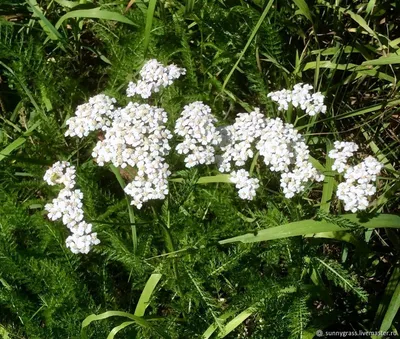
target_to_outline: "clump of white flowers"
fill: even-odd
[[[111,120],[113,116],[116,100],[103,94],[99,94],[89,99],[89,102],[78,106],[75,113],[75,116],[68,119],[66,123],[68,125],[68,129],[65,134],[67,136],[75,136],[82,138],[88,136],[91,131],[104,129],[111,124]]]
[[[324,96],[320,92],[310,93],[313,88],[311,85],[299,83],[294,86],[293,90],[289,90],[285,89],[269,93],[268,96],[273,101],[278,103],[278,110],[286,110],[289,108],[289,104],[292,104],[294,108],[300,107],[304,112],[310,116],[314,116],[320,113],[325,113],[327,108],[324,104]]]
[[[250,178],[249,172],[244,169],[239,169],[241,170],[230,172],[230,181],[235,184],[235,186],[238,190],[238,194],[241,199],[252,200],[256,195],[256,191],[259,187],[259,180],[256,178]]]
[[[328,153],[329,157],[335,160],[332,168],[340,173],[344,173],[345,181],[339,184],[337,190],[337,196],[344,204],[344,209],[347,211],[351,211],[354,213],[360,210],[365,210],[369,204],[368,198],[376,193],[376,187],[372,184],[383,167],[383,166],[378,160],[371,156],[369,156],[356,166],[352,166],[347,164],[348,159],[358,150],[358,145],[352,142],[342,142],[336,141],[334,144],[335,148]]]
[[[124,168],[128,166],[134,168],[135,174],[135,179],[125,187],[125,192],[132,197],[132,204],[141,209],[143,203],[149,200],[158,199],[164,199],[168,191],[168,183],[167,179],[170,174],[168,166],[165,162],[165,156],[170,152],[170,147],[168,142],[172,135],[165,125],[168,119],[167,114],[163,109],[151,106],[147,104],[140,104],[131,102],[124,108],[120,109],[115,112],[111,126],[105,129],[104,139],[99,141],[93,150],[92,155],[100,166],[110,162],[116,167]]]
[[[245,165],[246,161],[254,156],[252,145],[256,139],[260,137],[266,125],[266,120],[263,114],[261,114],[258,108],[250,113],[239,113],[237,116],[233,125],[227,126],[223,132],[224,136],[223,144],[221,148],[222,152],[222,156],[218,157],[219,169],[222,172],[227,172],[231,171],[232,166],[241,167]]]
[[[47,170],[44,176],[44,180],[50,185],[64,185],[64,188],[60,191],[58,196],[52,202],[45,205],[45,210],[48,211],[48,216],[50,220],[56,220],[61,219],[64,225],[68,227],[72,233],[66,240],[66,246],[74,253],[82,253],[87,254],[93,245],[97,245],[101,242],[97,237],[97,233],[92,233],[92,224],[85,222],[83,212],[82,205],[83,193],[78,189],[74,189],[76,173],[75,167],[71,166],[69,162],[64,161],[60,162],[56,162],[51,168]]]
[[[222,138],[219,132],[215,126],[217,120],[211,113],[211,108],[200,101],[197,101],[185,106],[180,118],[176,120],[175,129],[175,133],[185,139],[177,145],[176,150],[178,154],[183,154],[186,156],[184,160],[187,169],[200,164],[211,164],[215,162],[215,147],[221,143]]]
[[[159,92],[161,88],[167,87],[172,84],[174,80],[178,79],[182,75],[186,74],[186,70],[184,68],[180,68],[173,64],[166,66],[166,67],[155,59],[151,59],[144,65],[140,72],[141,79],[136,83],[132,82],[129,83],[127,91],[127,96],[131,97],[135,95],[139,95],[143,98],[149,98],[153,92]]]
[[[348,168],[347,161],[358,149],[358,145],[353,142],[334,141],[334,148],[328,154],[330,158],[334,159],[334,162],[331,169],[338,171],[336,172],[342,173]]]
[[[281,172],[281,187],[286,198],[291,198],[297,193],[303,192],[307,184],[312,181],[323,181],[324,176],[317,171],[312,165],[309,160],[309,150],[302,137],[294,127],[290,124],[285,124],[280,118],[272,119],[267,118],[257,109],[250,113],[243,113],[239,114],[233,125],[227,127],[224,132],[228,141],[223,141],[227,144],[221,147],[223,152],[219,159],[219,170],[222,172],[231,172],[232,166],[239,167],[243,167],[249,159],[254,157],[254,147],[263,158],[265,165],[272,171]],[[241,182],[244,182],[246,178],[241,171]],[[236,178],[237,174],[231,173],[231,177]],[[250,196],[254,198],[254,195],[246,195],[247,200]],[[248,185],[248,187],[253,187],[252,181]]]

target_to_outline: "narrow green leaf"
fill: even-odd
[[[218,338],[223,338],[225,337],[234,330],[241,324],[250,316],[254,313],[254,308],[250,307],[245,310],[239,314],[225,325],[223,328],[221,332],[218,336]]]
[[[324,181],[321,201],[320,210],[328,213],[330,209],[331,201],[333,194],[335,183],[335,177],[334,172],[332,172],[333,159],[328,156],[329,153],[332,148],[332,144],[329,140],[329,142],[327,142],[326,155],[326,169]]]
[[[392,297],[387,310],[384,317],[380,328],[380,332],[383,332],[388,331],[391,326],[394,319],[400,307],[400,283],[398,283]]]
[[[54,0],[62,6],[68,8],[72,8],[78,5],[79,5],[79,1],[75,1],[61,0]]]
[[[146,308],[148,307],[151,296],[156,286],[160,280],[162,276],[162,274],[152,274],[148,280],[142,292],[138,302],[135,310],[134,315],[140,317],[144,316]]]
[[[36,0],[26,0],[27,4],[28,3],[32,10],[34,14],[34,16],[38,17],[40,19],[41,25],[44,30],[48,35],[51,40],[61,40],[62,38],[61,34],[56,29],[44,15],[38,4]]]
[[[138,26],[134,22],[119,13],[105,10],[101,10],[100,8],[93,8],[95,9],[90,9],[74,10],[67,13],[60,18],[55,25],[56,29],[60,27],[64,21],[70,18],[88,18],[108,20],[115,21],[127,24],[134,26]]]
[[[396,288],[398,285],[400,281],[400,267],[396,266],[393,271],[390,278],[385,290],[383,297],[382,297],[376,313],[375,315],[374,322],[374,328],[376,328],[378,324],[382,321],[385,314],[387,312],[390,301],[395,292]]]
[[[366,10],[367,14],[371,14],[375,6],[376,2],[376,0],[369,0]]]
[[[307,4],[304,0],[293,0],[293,1],[299,9],[300,13],[304,16],[305,16],[312,24],[313,22],[310,10]]]
[[[224,90],[232,75],[238,66],[242,58],[250,45],[256,34],[261,25],[269,11],[274,1],[275,0],[270,0],[264,10],[260,18],[257,23],[253,29],[251,34],[245,46],[241,52],[238,59],[225,79],[223,84],[222,86],[222,90]]]
[[[378,65],[385,65],[396,64],[400,64],[400,55],[392,54],[388,54],[390,55],[384,56],[382,57],[377,59],[365,61],[361,64],[366,66],[369,65],[375,66]]]
[[[316,69],[317,67],[324,68],[354,72],[363,75],[374,77],[394,83],[395,82],[395,78],[385,73],[381,72],[376,69],[370,69],[368,65],[358,65],[349,63],[347,64],[337,64],[330,61],[320,61],[318,64],[315,60],[314,62],[309,62],[304,66],[303,71],[310,69]]]
[[[157,332],[161,337],[165,338],[169,338],[171,337],[159,329],[143,318],[134,315],[126,312],[118,311],[108,311],[97,315],[93,314],[86,317],[82,323],[82,331],[94,321],[97,321],[117,316],[120,317],[125,317],[130,319],[142,327],[151,329]]]
[[[15,140],[1,151],[0,152],[0,161],[1,161],[12,152],[18,148],[23,144],[25,143],[26,139],[21,137]]]
[[[250,243],[271,240],[316,233],[343,231],[347,230],[350,228],[341,227],[335,224],[325,221],[317,221],[310,219],[290,223],[279,226],[266,229],[219,241],[220,244],[232,243],[235,242]],[[387,214],[381,214],[368,220],[360,220],[356,214],[346,214],[341,217],[352,222],[359,223],[361,227],[370,228],[378,228],[382,227],[395,228],[400,228],[400,216]]]
[[[203,334],[202,337],[202,339],[209,339],[214,332],[215,332],[218,327],[218,324],[215,322],[209,326]],[[221,322],[225,321],[225,320],[234,315],[234,313],[233,311],[229,311],[223,314],[219,317],[218,318]]]
[[[152,26],[154,15],[157,0],[150,0],[147,11],[146,20],[145,30],[144,41],[144,53],[145,57],[146,57],[149,44]]]
[[[115,335],[120,331],[125,328],[135,323],[135,321],[127,321],[129,322],[124,322],[120,325],[115,327],[112,329],[107,337],[107,339],[114,339]]]

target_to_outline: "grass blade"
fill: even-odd
[[[107,339],[114,339],[115,335],[120,331],[125,328],[135,323],[135,321],[127,321],[129,322],[124,322],[120,325],[115,327],[112,329],[107,337]]]
[[[162,276],[162,274],[152,274],[148,280],[142,292],[135,310],[134,315],[140,317],[144,316],[145,311],[149,304],[150,299],[153,292],[156,286],[160,280]]]
[[[150,0],[147,11],[146,20],[145,30],[144,41],[144,57],[146,57],[149,44],[152,26],[154,15],[157,0]]]
[[[202,339],[209,339],[214,332],[215,332],[218,327],[218,324],[215,322],[209,326],[203,334],[202,337]],[[228,311],[219,317],[219,320],[224,321],[235,314],[234,313],[233,311]]]
[[[119,13],[105,10],[101,10],[100,8],[93,8],[95,9],[90,9],[74,10],[67,13],[60,18],[55,26],[58,30],[64,21],[70,18],[88,18],[108,20],[115,21],[131,25],[137,27],[137,25],[129,19]]]
[[[21,137],[15,140],[1,151],[0,152],[0,162],[12,152],[18,148],[23,144],[25,143],[26,139]]]
[[[310,10],[307,4],[304,0],[293,0],[293,1],[299,9],[300,13],[306,17],[312,24],[313,22]]]
[[[380,332],[383,332],[388,331],[391,326],[394,319],[400,307],[400,283],[398,283],[391,299],[390,303],[386,312],[380,328]]]
[[[250,307],[249,307],[234,318],[226,324],[221,332],[218,336],[218,338],[223,338],[225,337],[234,330],[241,324],[250,316],[254,313],[254,308]]]
[[[395,292],[396,288],[398,285],[400,281],[400,267],[396,266],[394,269],[389,281],[386,287],[385,292],[378,307],[375,317],[374,322],[375,326],[374,327],[375,329],[380,322],[381,322],[384,317],[385,313],[388,311],[388,307],[390,303],[390,301]]]
[[[219,241],[220,244],[224,244],[236,242],[249,243],[271,240],[316,233],[343,231],[350,229],[348,228],[339,226],[335,224],[325,221],[318,221],[309,219],[306,220],[294,222],[258,231]],[[365,221],[358,218],[356,214],[346,214],[341,217],[352,222],[359,223],[361,227],[370,228],[378,228],[382,227],[395,228],[400,228],[400,216],[387,214],[382,214]]]
[[[332,199],[335,183],[335,176],[333,172],[332,171],[333,159],[328,156],[329,152],[332,148],[332,144],[331,142],[327,142],[326,159],[326,172],[324,173],[325,177],[324,181],[321,201],[320,210],[325,212],[328,213],[330,209],[331,199]]]
[[[256,34],[261,25],[269,11],[274,1],[270,0],[264,10],[261,16],[253,30],[245,46],[241,52],[238,59],[225,79],[223,84],[222,87],[222,91],[224,90],[232,75],[238,66],[242,58],[250,45]]]
[[[132,320],[137,324],[145,328],[151,329],[158,333],[162,338],[170,338],[169,335],[168,335],[156,327],[154,326],[149,322],[141,317],[139,317],[129,313],[120,311],[108,311],[97,315],[93,314],[86,317],[82,323],[82,330],[85,330],[86,327],[90,325],[93,321],[97,321],[106,319],[108,318],[117,316],[118,317],[124,317],[128,318]]]
[[[39,7],[36,0],[26,0],[27,4],[28,3],[32,10],[34,14],[34,16],[38,17],[40,19],[40,23],[43,29],[47,34],[51,40],[62,40],[62,36],[61,35],[58,31],[50,22],[44,15],[42,11]]]

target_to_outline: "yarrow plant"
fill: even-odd
[[[245,165],[248,159],[254,157],[254,147],[263,158],[266,166],[272,171],[281,173],[281,187],[286,198],[291,198],[297,193],[302,192],[305,188],[306,184],[312,181],[323,181],[324,176],[317,171],[309,161],[309,150],[302,137],[292,125],[283,123],[279,118],[273,119],[267,118],[257,109],[250,113],[243,113],[239,114],[233,125],[226,128],[226,134],[229,141],[226,146],[221,147],[223,152],[220,158],[219,169],[222,172],[229,172],[233,165],[237,167],[241,167]],[[232,175],[232,182],[236,182],[237,173]],[[248,186],[253,186],[250,182]],[[244,177],[240,180],[243,181]]]
[[[288,110],[290,104],[292,104],[294,108],[300,107],[306,114],[310,116],[314,116],[320,113],[325,113],[327,109],[323,102],[325,97],[319,92],[314,93],[310,93],[313,88],[311,85],[299,83],[294,86],[293,90],[289,90],[285,89],[278,91],[269,93],[268,96],[273,101],[279,103],[278,110]]]
[[[59,193],[57,198],[53,199],[52,203],[45,204],[45,210],[48,211],[48,216],[50,220],[55,220],[62,219],[63,224],[67,226],[72,233],[66,240],[66,246],[74,253],[82,253],[87,254],[93,245],[97,245],[101,242],[97,237],[97,233],[92,233],[92,225],[83,220],[84,216],[82,199],[84,194],[78,189],[74,189],[75,185],[76,170],[74,166],[71,166],[69,162],[64,161],[60,162],[56,162],[51,168],[47,170],[44,176],[44,180],[51,186],[58,185],[64,185],[64,187]]]
[[[217,120],[211,113],[211,108],[203,103],[199,101],[185,106],[180,118],[176,121],[175,130],[176,134],[184,138],[182,142],[177,145],[176,149],[177,153],[186,155],[185,160],[186,167],[190,168],[197,165],[204,164],[208,165],[215,162],[215,150],[217,146],[219,146],[222,140],[220,133],[215,126]]]
[[[334,144],[334,149],[329,152],[329,157],[335,160],[332,169],[336,170],[340,173],[344,173],[344,177],[346,180],[338,185],[337,192],[337,196],[344,204],[344,209],[347,211],[351,211],[354,213],[358,211],[367,209],[369,203],[368,198],[376,193],[376,187],[371,183],[376,181],[376,177],[380,172],[383,166],[378,160],[371,156],[369,156],[356,166],[352,166],[347,164],[348,159],[358,150],[358,145],[352,142],[342,142],[336,141]]]
[[[140,72],[141,79],[137,83],[131,82],[128,84],[127,95],[129,97],[136,95],[138,95],[145,99],[150,97],[153,92],[158,92],[162,89],[172,84],[174,80],[178,79],[181,76],[186,74],[186,69],[180,68],[173,64],[166,67],[156,60],[155,59],[151,59],[144,65]]]
[[[266,118],[258,108],[249,113],[239,113],[232,125],[220,127],[209,106],[199,100],[185,106],[175,125],[174,131],[180,140],[174,151],[184,156],[185,167],[216,164],[220,172],[228,172],[230,180],[236,186],[240,199],[253,200],[261,183],[258,178],[252,178],[246,167],[256,154],[261,156],[266,167],[272,172],[280,173],[280,185],[286,199],[304,191],[308,183],[324,181],[324,175],[318,172],[310,161],[310,152],[302,135],[290,123],[285,123],[279,118]],[[133,178],[124,188],[125,193],[131,197],[131,204],[140,209],[148,200],[163,199],[168,195],[168,178],[171,174],[167,158],[171,151],[170,141],[174,135],[167,129],[168,115],[162,108],[131,102],[125,107],[116,107],[116,100],[103,94],[90,98],[88,103],[78,106],[74,116],[67,121],[68,129],[65,136],[87,137],[90,132],[98,131],[98,141],[92,152],[92,156],[99,166],[110,164],[120,169],[126,168]],[[65,186],[53,203],[45,205],[51,220],[61,219],[73,233],[67,240],[67,246],[75,253],[87,253],[93,245],[99,243],[96,233],[91,233],[92,225],[83,221],[82,192],[75,189],[75,168],[66,162],[58,162],[46,172],[44,179],[51,185],[60,184]],[[344,174],[346,181],[338,186],[338,197],[345,202],[345,209],[354,211],[367,208],[368,202],[366,196],[374,195],[375,189],[370,182],[375,180],[382,166],[371,156],[358,166],[350,167],[346,161],[359,148],[354,143],[335,142],[335,148],[328,155],[335,159],[333,168]],[[185,69],[173,65],[165,66],[153,59],[147,62],[140,72],[141,79],[136,83],[128,83],[127,97],[138,94],[144,99],[161,89],[172,84],[174,80],[185,74]],[[270,98],[279,104],[278,110],[288,109],[289,104],[299,107],[311,116],[325,112],[324,97],[321,93],[310,93],[312,85],[296,84],[292,91],[286,90],[269,93]]]

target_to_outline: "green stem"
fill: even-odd
[[[132,224],[131,226],[132,234],[133,250],[134,254],[136,253],[137,249],[138,242],[135,221],[135,217],[133,208],[130,202],[128,197],[125,193],[125,197],[127,204],[130,222]],[[111,165],[110,164],[110,168],[114,174],[122,189],[124,189],[126,185],[124,180],[121,175],[119,171],[115,166]]]

